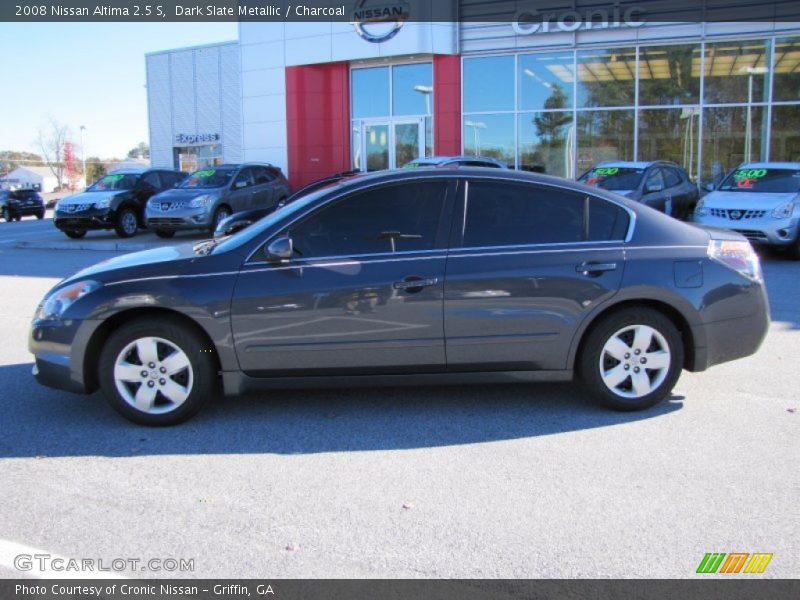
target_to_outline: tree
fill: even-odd
[[[86,186],[90,185],[94,182],[106,175],[107,171],[105,163],[98,157],[87,157],[86,162]]]
[[[46,127],[40,129],[36,142],[40,149],[45,162],[56,178],[59,188],[63,187],[65,166],[63,161],[64,155],[65,145],[70,136],[70,130],[68,126],[62,125],[52,117],[48,117],[48,123]]]
[[[6,173],[11,171],[18,167],[27,165],[32,166],[37,166],[43,163],[41,156],[30,152],[12,151],[7,150],[5,151],[0,151],[0,173]]]
[[[137,146],[129,151],[127,155],[128,158],[134,158],[138,157],[145,158],[150,158],[150,152],[149,145],[144,142],[140,142]]]

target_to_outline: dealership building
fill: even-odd
[[[702,182],[718,180],[724,172],[745,160],[800,161],[800,22],[650,22],[645,10],[628,19],[615,16],[601,23],[573,18],[532,25],[521,22],[415,22],[354,25],[349,23],[240,22],[238,41],[154,53],[146,55],[151,155],[154,166],[192,169],[224,162],[261,161],[281,166],[295,186],[339,171],[395,168],[420,155],[483,155],[502,159],[512,167],[573,178],[600,161],[668,159],[683,165],[692,178]]]

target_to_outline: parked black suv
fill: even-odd
[[[231,237],[125,254],[84,270],[56,285],[42,300],[32,323],[28,346],[36,359],[34,375],[43,384],[79,393],[101,388],[116,411],[139,424],[164,425],[185,420],[216,395],[220,382],[228,395],[268,387],[426,383],[434,381],[482,382],[580,379],[599,402],[620,411],[647,408],[667,397],[683,369],[697,371],[756,352],[768,329],[768,304],[758,259],[747,240],[738,234],[686,224],[617,195],[558,178],[500,169],[459,168],[386,171],[347,178],[298,198]]]
[[[34,190],[24,189],[18,190],[0,190],[0,213],[6,222],[10,222],[13,220],[19,221],[23,216],[35,216],[39,219],[43,219],[45,215],[45,207],[43,199],[39,193]]]
[[[82,238],[88,229],[114,229],[119,237],[127,238],[135,235],[139,227],[145,227],[144,208],[148,199],[158,192],[174,187],[186,177],[186,173],[162,169],[122,170],[111,173],[98,180],[83,192],[65,197],[58,201],[54,218],[54,225],[71,238]]]
[[[597,165],[579,177],[580,182],[599,187],[622,195],[681,220],[689,220],[699,197],[699,190],[696,184],[692,183],[685,170],[677,164],[669,161],[649,161],[643,162],[621,161],[608,161]]]

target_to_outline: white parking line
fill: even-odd
[[[46,579],[127,579],[125,577],[113,572],[92,570],[79,570],[70,568],[73,564],[80,568],[81,559],[65,557],[37,548],[11,541],[0,539],[0,567],[5,567],[16,573],[31,577]]]

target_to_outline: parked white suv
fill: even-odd
[[[786,247],[793,259],[800,260],[800,163],[778,162],[760,163],[744,163],[726,177],[718,187],[699,201],[695,209],[694,220],[698,223],[730,229],[742,234],[755,244]]]

